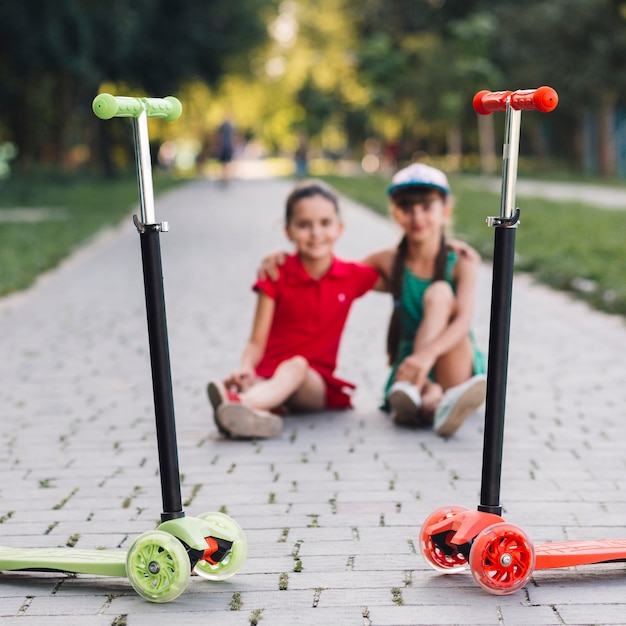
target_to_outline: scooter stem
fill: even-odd
[[[133,118],[133,125],[135,145],[136,167],[140,199],[141,221],[144,224],[156,224],[152,175],[152,167],[150,155],[147,117],[147,111],[144,109],[137,117]]]
[[[500,218],[512,218],[515,210],[517,173],[518,169],[519,143],[521,123],[521,111],[513,109],[508,102],[507,104],[505,118],[505,130],[503,148],[503,175],[502,184]]]
[[[162,498],[163,502],[162,522],[185,516],[182,506],[175,420],[166,317],[160,242],[160,230],[167,230],[166,223],[160,224],[156,222],[152,181],[152,174],[147,125],[147,113],[144,109],[139,116],[133,119],[141,213],[141,223],[135,220],[140,236],[150,352]]]
[[[519,210],[515,208],[515,203],[521,111],[513,109],[507,98],[503,158],[503,173],[500,214],[500,218],[488,218],[487,224],[495,227],[489,347],[482,474],[479,510],[501,516],[500,493],[508,364],[515,241],[516,230],[519,223]]]
[[[147,226],[140,234],[150,352],[157,437],[163,508],[161,522],[184,517],[181,494],[174,409],[168,341],[159,235],[159,229],[154,226]]]

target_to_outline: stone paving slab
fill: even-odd
[[[342,343],[338,374],[358,383],[354,411],[289,417],[279,440],[254,442],[221,440],[213,425],[205,392],[206,382],[232,370],[250,330],[254,301],[250,288],[258,261],[267,251],[285,247],[282,225],[283,202],[292,184],[287,180],[235,181],[228,188],[197,179],[157,199],[157,218],[170,222],[170,232],[161,237],[184,507],[189,515],[223,509],[244,527],[250,547],[242,570],[229,581],[211,583],[194,576],[182,596],[168,604],[151,604],[138,597],[125,579],[43,573],[0,573],[0,618],[5,624],[107,626],[156,624],[289,625],[385,626],[423,624],[626,624],[626,570],[622,563],[535,572],[526,588],[508,597],[485,594],[468,572],[445,576],[430,569],[419,553],[419,528],[431,511],[449,503],[474,508],[479,499],[483,428],[480,411],[452,439],[444,441],[429,431],[398,430],[378,408],[386,372],[384,341],[390,302],[387,296],[370,293],[354,305]],[[139,241],[130,220],[95,240],[27,292],[0,300],[0,332],[3,338],[0,398],[0,544],[15,547],[127,548],[135,536],[156,526],[161,509]],[[591,311],[582,303],[515,276],[502,498],[506,519],[524,528],[534,541],[626,537],[626,440],[625,329],[623,320]],[[337,252],[347,258],[360,258],[371,250],[395,244],[399,233],[389,221],[343,200],[346,229]],[[486,263],[480,272],[475,327],[478,343],[487,348],[491,271]]]

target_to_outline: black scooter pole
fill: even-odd
[[[163,506],[162,521],[183,517],[180,483],[175,420],[167,330],[159,234],[156,228],[146,227],[140,235],[151,364],[159,462]]]
[[[150,353],[161,487],[163,504],[161,522],[185,516],[182,506],[175,420],[166,317],[159,232],[167,230],[167,223],[155,223],[151,165],[146,114],[144,113],[133,119],[141,213],[141,219],[133,218],[140,235]]]
[[[494,263],[492,283],[490,334],[488,356],[487,390],[486,397],[481,493],[479,511],[501,515],[502,511],[500,504],[501,465],[502,461],[509,345],[515,239],[516,227],[496,226],[494,240]]]
[[[515,242],[516,229],[519,223],[519,209],[514,210],[521,112],[512,108],[507,101],[506,110],[503,174],[500,217],[492,217],[487,220],[488,225],[495,227],[488,364],[482,473],[479,511],[501,515],[500,494],[508,365]]]

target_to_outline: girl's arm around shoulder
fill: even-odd
[[[454,250],[459,256],[473,260],[480,261],[481,259],[480,255],[477,250],[465,242],[456,239],[448,240],[448,246]]]
[[[362,264],[370,266],[377,270],[379,277],[373,288],[375,291],[389,292],[390,288],[389,283],[392,271],[393,264],[396,253],[396,249],[385,249],[370,254],[361,261]]]
[[[264,257],[263,257],[257,270],[257,279],[260,281],[268,279],[272,281],[277,281],[280,273],[280,267],[284,264],[289,253],[285,251],[279,250],[270,253]]]

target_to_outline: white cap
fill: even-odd
[[[399,171],[393,176],[391,184],[387,189],[387,193],[390,194],[397,189],[405,187],[427,187],[436,189],[442,192],[446,195],[451,191],[446,175],[441,171],[435,168],[422,163],[414,163]]]

